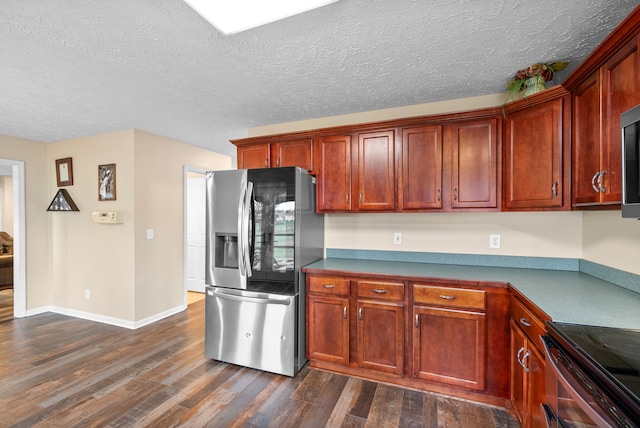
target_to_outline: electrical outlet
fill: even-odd
[[[489,246],[490,248],[494,248],[499,249],[501,246],[501,239],[500,235],[490,235],[490,239]]]
[[[85,299],[88,299],[86,300],[90,299],[90,289],[85,289]]]
[[[399,245],[402,243],[402,234],[400,233],[394,233],[394,244]]]

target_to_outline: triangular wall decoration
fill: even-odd
[[[59,189],[54,198],[48,207],[47,211],[79,211],[77,206],[71,197],[66,189]]]

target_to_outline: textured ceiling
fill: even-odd
[[[443,0],[343,0],[322,8],[238,34],[225,37],[181,0],[3,0],[0,4],[0,134],[48,142],[120,130],[135,128],[234,156],[236,150],[227,140],[246,136],[248,127],[504,92],[506,80],[519,69],[539,61],[570,60],[572,65],[558,76],[559,83],[639,4],[639,0]]]

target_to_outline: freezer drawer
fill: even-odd
[[[205,354],[208,358],[290,376],[294,376],[297,371],[296,362],[296,319],[297,295],[290,296],[260,293],[209,286],[206,290]]]

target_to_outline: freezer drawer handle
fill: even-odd
[[[255,297],[241,296],[233,295],[218,291],[210,291],[209,289],[208,293],[209,295],[218,297],[224,299],[239,301],[244,302],[248,302],[264,304],[271,304],[290,305],[291,303],[290,299],[257,298]]]

